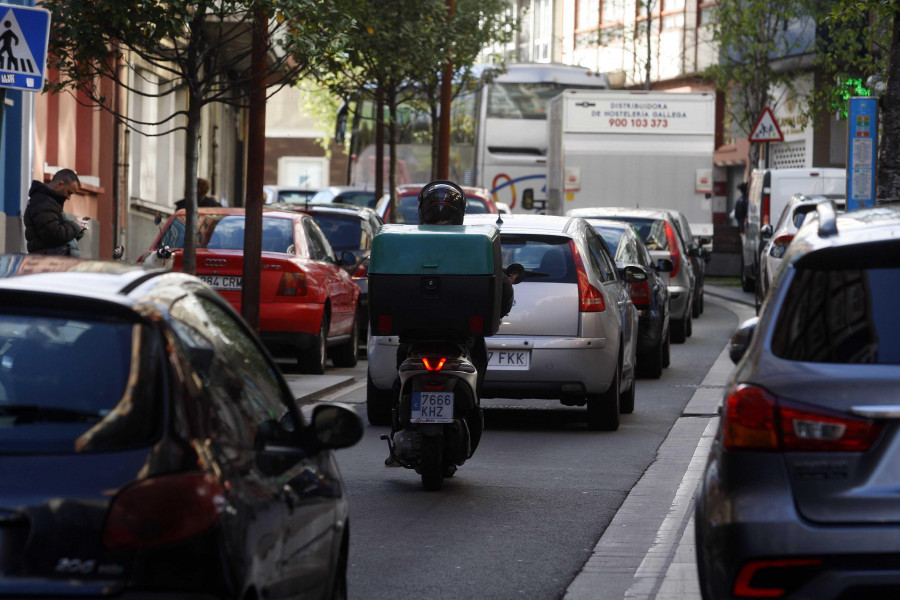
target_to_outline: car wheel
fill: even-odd
[[[692,318],[699,318],[701,313],[701,304],[702,292],[698,291],[694,298],[692,305]]]
[[[699,311],[702,316],[703,313],[705,308],[704,303],[704,289],[702,285],[701,288],[699,296],[699,304],[700,308]]]
[[[758,278],[757,278],[755,286],[755,309],[757,317],[760,313],[761,307],[764,294],[762,290],[762,272]]]
[[[355,316],[350,338],[347,342],[333,348],[330,353],[332,361],[335,367],[351,368],[357,365],[357,354],[359,321]]]
[[[638,363],[641,367],[642,374],[647,377],[655,379],[659,378],[662,373],[664,358],[664,348],[667,344],[668,336],[666,335],[665,339],[660,339],[659,344],[654,348],[645,354],[640,356]]]
[[[349,544],[349,524],[345,529],[345,534],[342,540],[341,547],[336,567],[335,578],[332,589],[331,600],[347,600],[348,596],[347,575]]]
[[[620,376],[621,372],[617,364],[613,379],[608,390],[601,394],[589,394],[587,398],[587,422],[589,430],[616,431],[619,426],[620,404]]]
[[[316,336],[312,345],[301,352],[298,361],[302,373],[309,374],[324,374],[326,366],[327,355],[326,346],[327,341],[328,321],[327,315],[323,314],[318,335]]]
[[[742,290],[745,292],[753,292],[755,284],[755,279],[748,276],[747,273],[745,264],[742,253],[741,260],[741,278]]]
[[[691,337],[692,335],[692,325],[693,317],[689,315],[685,320],[686,322],[685,327],[685,331],[686,337]]]
[[[662,367],[667,369],[670,365],[670,338],[671,332],[667,330],[662,353]]]
[[[684,343],[687,336],[686,326],[687,327],[686,319],[670,320],[671,336],[671,342],[676,343]]]
[[[390,426],[392,423],[392,417],[391,413],[393,396],[393,390],[381,390],[376,387],[372,379],[370,374],[367,373],[367,392],[366,403],[368,420],[371,425],[378,426]]]
[[[620,395],[619,408],[621,414],[629,414],[633,413],[635,404],[636,378],[633,378],[631,387],[628,391],[622,392],[620,389]]]

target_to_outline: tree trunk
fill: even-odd
[[[377,82],[377,89],[375,99],[376,112],[375,119],[375,195],[376,201],[380,199],[384,193],[384,179],[383,175],[384,153],[384,91],[382,82]],[[362,157],[358,157],[357,160],[362,160]],[[360,165],[365,169],[366,165]]]
[[[431,142],[431,180],[438,179],[439,134],[440,122],[439,123],[438,99],[433,92],[435,88],[428,87],[428,99],[431,121],[431,133],[432,137]]]
[[[201,121],[200,99],[193,92],[189,91],[186,129],[185,150],[184,196],[185,200],[185,225],[183,259],[183,272],[193,275],[196,273],[196,255],[198,222],[197,185],[199,154],[199,133]]]
[[[893,27],[890,62],[886,90],[879,103],[882,108],[882,133],[877,176],[876,204],[883,204],[900,201],[900,7],[895,9]]]

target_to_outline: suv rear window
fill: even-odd
[[[109,319],[101,320],[81,315],[62,315],[58,313],[52,315],[25,313],[0,315],[0,453],[61,453],[117,450],[151,444],[157,434],[162,410],[156,384],[158,362],[151,359],[149,330],[129,321]],[[137,385],[129,387],[129,377],[133,370]]]
[[[773,353],[780,358],[799,361],[848,364],[900,364],[900,327],[897,327],[896,304],[900,294],[900,267],[853,269],[799,268],[792,280],[777,320],[772,343]]]
[[[512,234],[501,234],[502,262],[504,269],[511,263],[520,263],[526,268],[523,281],[550,283],[577,283],[577,277],[569,239],[550,236],[527,236]]]

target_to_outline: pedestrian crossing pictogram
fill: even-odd
[[[46,9],[23,7],[0,4],[0,86],[35,91],[41,91],[43,84],[49,31],[50,15]]]

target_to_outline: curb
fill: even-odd
[[[343,388],[350,387],[356,383],[356,378],[352,376],[347,376],[341,380],[311,392],[301,395],[297,397],[297,402],[302,405],[315,403]]]

